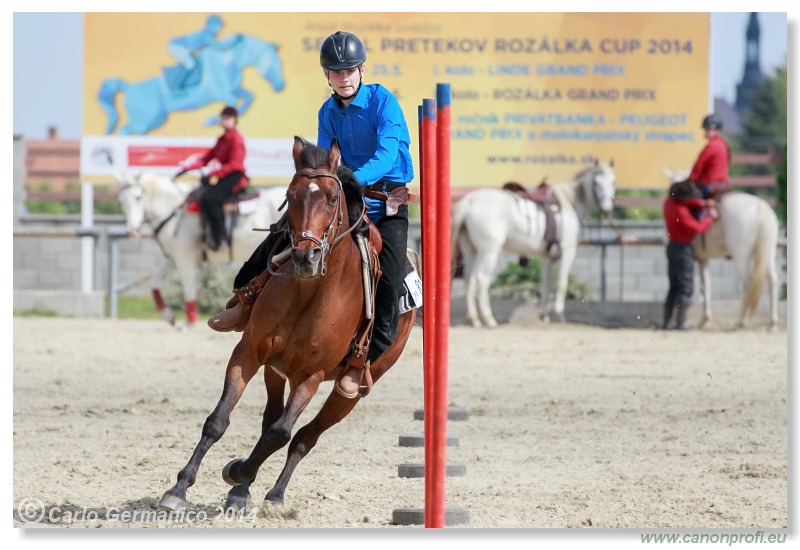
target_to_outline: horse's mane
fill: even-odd
[[[337,171],[337,175],[341,181],[347,205],[349,222],[351,226],[359,221],[362,213],[364,201],[363,194],[363,188],[360,183],[354,175],[352,169],[344,165],[340,164]],[[327,168],[329,151],[328,149],[321,148],[309,142],[305,142],[305,146],[300,153],[299,159],[301,167],[314,169],[323,168]]]

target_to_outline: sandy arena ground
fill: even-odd
[[[605,329],[575,324],[504,325],[492,331],[453,327],[450,338],[449,403],[470,413],[467,421],[449,422],[449,433],[459,437],[460,446],[448,448],[447,463],[465,465],[466,476],[446,478],[447,507],[468,509],[471,528],[787,528],[787,328],[769,334],[763,327],[745,331],[673,331]],[[156,527],[159,523],[136,521],[122,525],[108,518],[108,510],[149,511],[172,484],[197,443],[203,422],[219,398],[227,358],[239,336],[215,333],[203,326],[179,332],[162,322],[16,317],[13,324],[14,526],[24,527],[42,503],[46,519],[29,525],[40,527]],[[423,462],[424,449],[398,446],[399,435],[421,432],[424,424],[413,415],[423,404],[422,333],[417,325],[402,358],[348,418],[328,432],[298,468],[288,487],[285,509],[231,520],[218,517],[228,489],[219,474],[231,458],[247,456],[258,438],[266,391],[257,375],[234,411],[228,432],[209,452],[188,495],[192,511],[205,511],[209,520],[174,522],[172,527],[392,528],[393,509],[424,507],[424,480],[398,477],[398,465]],[[253,501],[260,502],[276,479],[286,457],[283,450],[266,462],[252,488]],[[299,422],[308,422],[332,387],[326,382]]]

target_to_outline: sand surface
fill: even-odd
[[[449,422],[449,434],[458,436],[459,446],[447,448],[447,463],[463,465],[467,475],[446,478],[447,507],[468,509],[471,528],[787,528],[787,330],[661,332],[654,330],[605,329],[575,324],[504,325],[493,331],[456,326],[450,332],[449,404],[470,414],[467,421]],[[214,333],[204,326],[179,331],[160,321],[16,317],[13,326],[14,525],[45,527],[156,527],[159,522],[135,520],[121,525],[113,514],[153,511],[163,492],[171,487],[199,439],[203,422],[219,398],[226,361],[239,336]],[[228,488],[219,474],[229,460],[249,454],[259,435],[266,390],[256,375],[233,414],[229,430],[205,457],[196,484],[187,491],[191,511],[204,512],[208,519],[168,523],[171,527],[391,528],[394,509],[424,507],[424,479],[399,478],[398,465],[424,462],[424,449],[398,446],[399,435],[421,433],[424,423],[413,416],[423,405],[422,332],[417,325],[402,358],[343,422],[327,432],[298,468],[287,489],[285,508],[231,519],[220,515]],[[286,457],[283,449],[266,461],[252,487],[253,501],[259,503],[276,479]],[[298,423],[305,424],[315,413],[333,385],[326,382]],[[23,518],[36,518],[39,505],[44,506],[44,520],[29,525]]]

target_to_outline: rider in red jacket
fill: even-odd
[[[722,123],[720,118],[715,115],[709,115],[704,118],[702,125],[705,137],[709,141],[701,152],[694,165],[688,179],[695,182],[700,188],[703,198],[720,194],[729,189],[729,178],[728,167],[730,163],[730,147],[721,134]]]
[[[212,250],[226,249],[229,245],[225,227],[225,219],[223,209],[224,202],[232,196],[234,187],[245,177],[245,162],[246,151],[243,137],[236,128],[238,113],[234,107],[226,106],[220,114],[220,124],[225,131],[218,139],[215,145],[201,157],[184,166],[184,171],[200,168],[215,160],[221,165],[209,173],[202,181],[203,188],[199,197],[199,204],[207,220],[211,234],[208,245]]]

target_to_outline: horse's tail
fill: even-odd
[[[459,242],[462,231],[468,236],[468,233],[464,226],[467,213],[469,209],[469,202],[466,196],[455,203],[452,210],[451,219],[451,272],[453,277],[458,278],[463,276],[463,255],[459,247]]]
[[[108,121],[106,129],[106,134],[113,134],[119,121],[119,115],[116,109],[115,102],[116,94],[121,91],[126,91],[129,85],[123,80],[119,78],[110,78],[104,80],[97,95],[97,98],[101,106],[108,116]]]
[[[748,287],[745,292],[745,296],[743,304],[743,318],[748,318],[755,313],[763,288],[765,280],[772,266],[776,252],[778,233],[777,222],[771,214],[771,207],[765,204],[758,204],[758,222],[751,274]]]

